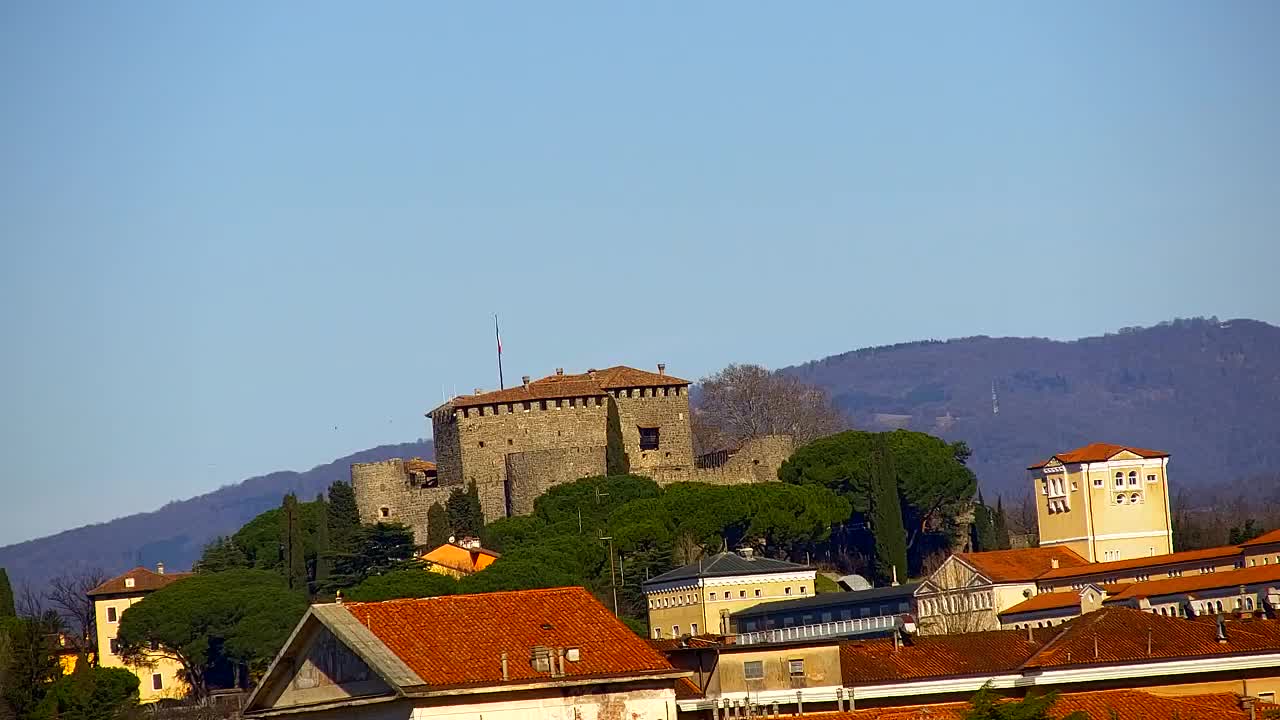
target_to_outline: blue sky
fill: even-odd
[[[0,5],[0,442],[5,464],[0,544],[144,510],[278,468],[304,469],[357,449],[429,435],[423,414],[447,392],[494,386],[492,312],[502,313],[507,378],[623,362],[696,378],[736,360],[781,366],[872,344],[977,334],[1073,337],[1195,314],[1280,321],[1280,294],[1274,287],[1280,224],[1280,5],[1272,2],[857,3],[429,4],[7,2]]]

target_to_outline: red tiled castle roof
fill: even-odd
[[[672,387],[690,385],[689,381],[670,375],[649,372],[626,366],[616,366],[600,370],[594,370],[579,374],[555,374],[515,387],[473,395],[456,397],[449,403],[456,408],[474,407],[484,405],[579,397],[596,397],[606,395],[609,390],[646,387]]]

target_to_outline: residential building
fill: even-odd
[[[720,553],[659,575],[644,582],[641,588],[648,601],[649,623],[653,639],[710,633],[727,634],[731,632],[730,616],[734,613],[765,602],[811,596],[814,592],[815,569],[794,563],[757,556],[747,548],[737,554],[728,552]]]
[[[186,695],[188,687],[180,678],[181,663],[157,650],[148,654],[143,663],[127,664],[120,655],[117,637],[120,619],[129,607],[141,601],[150,593],[190,575],[190,573],[166,573],[163,564],[158,564],[155,572],[141,566],[104,582],[88,593],[94,604],[99,664],[103,667],[124,667],[138,676],[140,701],[145,703],[168,698],[180,698]]]
[[[1191,617],[1221,613],[1266,613],[1273,617],[1280,616],[1280,565],[1269,564],[1249,567],[1222,573],[1201,574],[1135,583],[1106,599],[1106,605],[1125,605],[1150,612],[1165,615]]]
[[[730,630],[736,634],[736,641],[741,644],[822,637],[843,637],[873,633],[885,634],[896,626],[899,615],[912,613],[913,595],[919,583],[899,585],[855,591],[817,594],[810,596],[764,603],[732,613],[730,617]]]
[[[921,634],[937,634],[994,630],[1000,628],[999,613],[1023,601],[1037,592],[1036,578],[1050,570],[1088,565],[1086,560],[1065,545],[1044,547],[957,554],[951,556],[918,586],[914,594]]]
[[[1103,443],[1093,443],[1051,457],[1029,467],[1038,500],[1036,504],[1040,546],[1066,546],[1090,562],[1099,562],[1147,557],[1172,553],[1173,545],[1167,473],[1168,452]]]
[[[1273,564],[1280,565],[1280,529],[1276,529],[1241,544],[1243,555],[1241,566],[1253,566]]]
[[[1133,690],[1098,690],[1093,691],[1061,693],[1049,710],[1049,717],[1055,720],[1077,712],[1090,719],[1115,720],[1257,720],[1280,706],[1231,693],[1216,693],[1169,697]],[[952,702],[908,707],[874,708],[812,715],[813,720],[965,720],[972,706],[967,702]]]
[[[441,718],[482,717],[488,720],[674,720],[676,684],[691,673],[675,668],[581,587],[357,603],[311,605],[247,702],[244,717],[335,718]]]
[[[485,569],[499,558],[501,554],[482,548],[478,538],[466,537],[456,541],[452,540],[420,556],[428,570],[456,578],[464,577]]]
[[[1229,571],[1243,567],[1242,550],[1237,546],[1225,546],[1146,557],[1063,567],[1049,570],[1037,578],[1038,592],[1050,592],[1060,590],[1077,590],[1090,583],[1101,584],[1132,583],[1164,578],[1170,578]]]
[[[1107,598],[1127,589],[1131,584],[1105,585],[1088,584],[1077,591],[1042,592],[998,613],[1001,629],[1012,629],[1034,627],[1039,628],[1062,624],[1085,613],[1100,609]]]

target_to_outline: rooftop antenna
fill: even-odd
[[[500,390],[505,388],[503,377],[502,358],[502,347],[500,337],[498,321],[498,316],[495,312],[494,316],[495,324],[495,336],[497,348],[497,363],[499,374],[500,386]]]

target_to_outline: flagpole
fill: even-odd
[[[495,337],[497,345],[497,362],[499,374],[500,385],[500,389],[505,389],[505,386],[503,378],[502,357],[502,350],[498,322],[498,315],[495,313],[494,317],[495,321]]]

